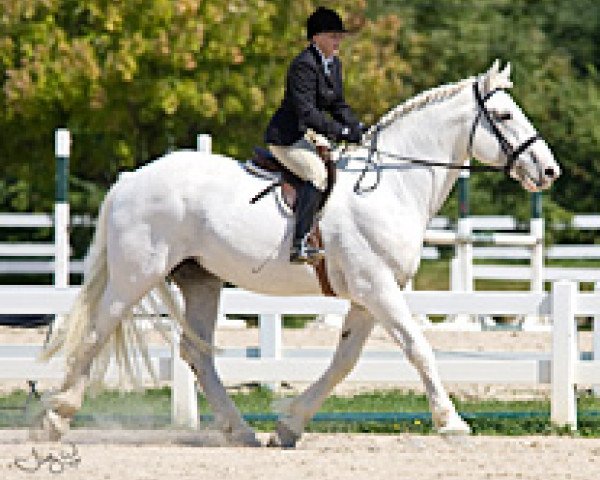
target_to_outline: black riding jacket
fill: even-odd
[[[268,144],[289,146],[301,138],[309,127],[316,132],[332,139],[338,139],[344,126],[352,127],[357,125],[358,121],[350,108],[344,100],[341,68],[340,60],[335,56],[331,64],[329,76],[325,74],[320,54],[312,43],[293,60],[288,70],[285,93],[282,103],[269,122],[265,135],[265,140]]]

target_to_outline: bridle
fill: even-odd
[[[449,169],[473,171],[502,171],[510,177],[514,166],[518,158],[535,142],[542,139],[541,135],[537,132],[515,149],[497,125],[505,119],[495,115],[487,108],[486,103],[493,95],[500,91],[506,91],[506,88],[497,88],[482,96],[478,87],[478,81],[473,81],[473,91],[478,107],[478,111],[471,128],[467,149],[468,156],[472,159],[472,151],[475,134],[482,117],[486,119],[506,158],[506,164],[502,167],[483,165],[456,165],[430,159],[419,159],[412,157],[403,156],[380,150],[377,145],[379,133],[386,127],[378,123],[374,126],[365,166],[362,171],[354,187],[354,193],[366,193],[376,189],[380,182],[382,168],[395,168],[391,165],[384,165],[375,161],[374,157],[380,155],[418,165],[441,167]],[[370,187],[362,188],[361,183],[367,172],[373,167],[377,175],[376,182]],[[537,163],[537,158],[533,156],[533,160]]]
[[[541,135],[537,132],[516,148],[514,148],[499,128],[497,124],[503,120],[503,118],[494,117],[492,113],[486,106],[485,102],[489,99],[496,93],[500,91],[506,91],[506,88],[497,88],[489,92],[482,97],[478,87],[478,82],[473,82],[473,88],[474,94],[479,110],[472,126],[467,151],[470,157],[472,157],[472,150],[476,129],[483,115],[486,119],[503,152],[506,157],[507,161],[503,169],[506,175],[510,176],[515,163],[519,156],[523,153],[535,142],[542,139]]]

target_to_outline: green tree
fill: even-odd
[[[119,170],[136,168],[172,148],[194,147],[196,133],[212,133],[215,151],[239,158],[247,158],[253,145],[261,143],[264,127],[282,98],[287,64],[304,47],[304,19],[320,2],[305,0],[0,0],[0,202],[5,210],[50,210],[53,196],[53,130],[64,125],[74,132],[72,167],[72,196],[74,211],[95,211],[105,188],[114,181]],[[365,122],[373,122],[387,110],[424,89],[485,71],[496,57],[513,62],[515,88],[512,93],[553,148],[566,173],[546,196],[547,213],[555,218],[571,211],[597,211],[594,192],[600,191],[597,156],[600,149],[598,46],[600,4],[594,1],[524,0],[342,0],[328,3],[342,13],[353,33],[342,51],[348,99]],[[472,176],[472,202],[475,213],[505,213],[527,218],[530,201],[517,185],[497,174]],[[444,212],[456,214],[452,200]]]
[[[483,72],[495,57],[512,62],[514,86],[512,94],[551,146],[564,171],[556,186],[545,195],[546,216],[555,219],[564,218],[567,212],[598,211],[594,193],[600,191],[599,163],[596,158],[600,148],[600,110],[598,106],[599,79],[597,74],[600,3],[586,0],[563,2],[556,0],[529,1],[525,0],[378,0],[370,2],[369,14],[375,18],[383,14],[396,15],[404,21],[403,34],[398,41],[397,54],[409,60],[415,74],[412,80],[416,90]],[[497,174],[478,174],[472,176],[472,211],[481,214],[500,213],[516,215],[523,219],[529,217],[529,200],[519,186]],[[406,39],[417,36],[422,46],[414,57],[406,47]],[[452,216],[456,211],[456,200],[454,196],[443,210]]]

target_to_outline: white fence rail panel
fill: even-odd
[[[517,229],[517,222],[515,218],[511,216],[501,216],[503,215],[493,216],[475,215],[470,217],[472,230],[484,230],[507,231],[513,231]]]
[[[12,213],[0,213],[0,227],[21,228],[49,228],[53,227],[54,223],[52,215],[46,214],[38,214],[28,213],[24,214]]]
[[[596,259],[600,258],[600,245],[580,245],[559,244],[550,246],[546,249],[545,256],[551,259]]]
[[[528,360],[442,360],[436,362],[443,381],[455,383],[518,384],[546,384],[550,382],[550,361]],[[330,364],[330,360],[325,358],[303,359],[262,359],[216,358],[216,366],[221,376],[228,382],[245,382],[249,380],[268,383],[278,382],[284,379],[289,382],[301,382],[316,381]],[[412,383],[419,383],[420,379],[416,371],[408,361],[372,360],[360,360],[345,381],[351,382]]]
[[[50,274],[55,272],[55,261],[0,261],[0,273],[5,274]],[[74,260],[69,262],[70,273],[75,273],[82,274],[84,269],[83,261]]]
[[[0,289],[0,314],[64,314],[68,312],[79,290],[77,287],[58,288],[50,286],[2,286]]]
[[[553,315],[555,324],[553,338],[552,361],[536,359],[496,360],[475,359],[471,360],[438,360],[440,374],[445,381],[476,383],[520,383],[529,384],[552,383],[552,422],[576,428],[576,409],[574,388],[577,382],[600,384],[600,361],[582,361],[578,358],[575,315],[597,315],[600,311],[600,295],[596,293],[577,293],[574,282],[562,281],[556,283],[552,294],[517,292],[410,292],[405,294],[409,306],[414,314],[486,314]],[[276,325],[278,316],[284,313],[323,313],[320,309],[343,313],[349,305],[343,300],[319,297],[272,297],[234,290],[225,290],[223,308],[230,313],[256,313],[267,315],[263,327],[269,318],[275,329],[271,333],[265,332],[264,339],[273,342],[270,350],[262,345],[271,358],[252,359],[224,357],[217,357],[217,366],[227,381],[247,381],[251,379],[268,382],[283,380],[309,382],[320,376],[329,363],[327,358],[296,359],[292,358],[281,358],[280,325]],[[28,287],[0,288],[0,313],[65,313],[75,298],[78,288]],[[350,377],[350,381],[418,381],[415,372],[406,360],[378,360],[366,359],[361,361]],[[37,364],[33,358],[0,358],[0,378],[58,378],[62,369],[61,359],[55,359],[49,364]],[[174,389],[187,388],[178,398],[189,402],[192,397],[189,376],[184,382],[175,370],[172,374]],[[154,363],[160,367],[161,359],[155,358]],[[188,417],[196,408],[186,409]]]
[[[5,257],[54,257],[56,249],[54,243],[0,243],[0,256]]]
[[[512,280],[529,280],[531,277],[531,268],[524,266],[496,265],[474,265],[473,270],[474,278],[479,279]],[[577,282],[593,282],[600,281],[600,269],[594,268],[549,267],[545,267],[543,271],[543,277],[545,281],[571,280]]]

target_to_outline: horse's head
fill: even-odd
[[[547,144],[539,135],[529,120],[507,91],[512,85],[510,78],[510,63],[501,72],[497,60],[486,74],[481,76],[473,85],[475,100],[476,116],[470,134],[468,147],[472,156],[483,163],[503,167],[508,175],[520,182],[525,189],[532,192],[547,189],[560,174],[560,168]]]

